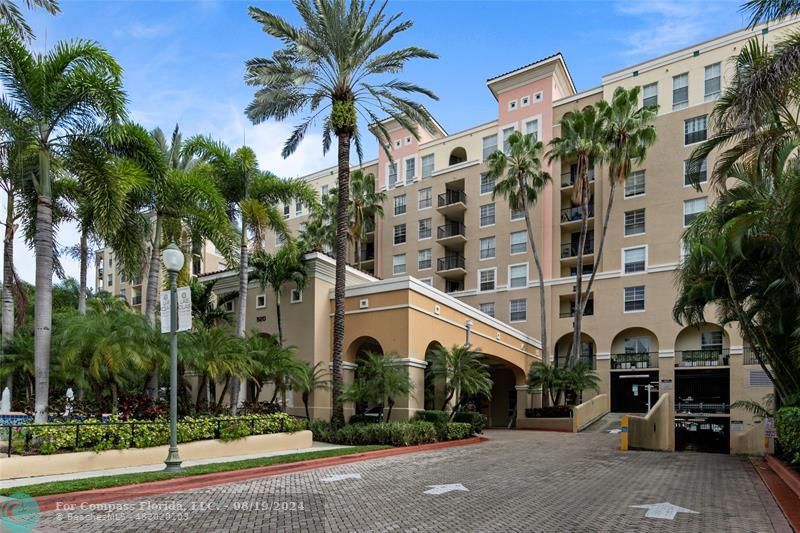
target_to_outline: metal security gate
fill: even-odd
[[[611,372],[611,411],[621,413],[647,413],[648,394],[650,394],[651,407],[658,399],[658,393],[657,389],[658,377],[658,371],[633,371],[629,372]],[[647,386],[652,386],[652,391],[648,393]]]

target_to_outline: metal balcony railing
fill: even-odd
[[[676,414],[683,414],[687,415],[700,414],[725,414],[730,412],[730,403],[722,402],[685,401],[678,401],[675,405]]]
[[[577,256],[579,247],[577,243],[567,243],[561,245],[561,258],[563,259]],[[594,244],[593,240],[587,240],[584,247],[584,254],[590,254],[594,253]]]
[[[589,300],[586,305],[585,312],[584,310],[583,316],[593,316],[593,300]],[[575,316],[575,310],[576,309],[572,308],[568,311],[560,312],[560,318],[567,318]]]
[[[577,174],[571,171],[561,174],[561,187],[568,187],[573,186],[577,178]],[[590,170],[588,174],[589,183],[594,181],[594,170]]]
[[[447,256],[437,259],[437,272],[451,270],[460,268],[461,269],[465,269],[465,257],[458,255],[454,255],[450,256]]]
[[[133,296],[132,299],[132,305],[138,305],[142,303],[142,297],[140,296]]]
[[[675,367],[690,367],[713,366],[727,366],[729,363],[729,349],[722,349],[714,348],[710,349],[676,351]]]
[[[438,207],[443,207],[455,204],[460,203],[466,204],[466,195],[463,191],[459,190],[446,190],[446,192],[438,195]]]
[[[754,350],[750,347],[745,347],[743,350],[743,365],[758,365],[759,363]]]
[[[458,236],[465,236],[465,227],[463,223],[457,222],[449,222],[443,225],[437,227],[437,239],[443,239]]]
[[[639,353],[621,353],[611,354],[611,369],[633,369],[658,368],[658,352],[641,352]]]
[[[574,206],[567,208],[561,210],[561,217],[560,219],[562,224],[567,222],[580,221],[582,216],[582,206]],[[588,213],[588,218],[594,217],[594,210],[593,199],[589,202]]]

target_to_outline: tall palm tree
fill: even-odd
[[[224,198],[230,226],[236,225],[238,217],[239,247],[239,290],[236,334],[244,339],[246,332],[247,291],[249,278],[249,234],[253,234],[253,246],[256,251],[262,249],[266,235],[270,230],[286,236],[286,226],[282,215],[275,204],[289,202],[298,199],[306,205],[313,206],[316,202],[316,192],[303,180],[283,180],[268,172],[260,170],[254,151],[246,146],[233,151],[222,143],[205,136],[195,136],[186,141],[182,152],[187,156],[194,156],[207,163],[212,170],[213,182]],[[240,390],[238,379],[234,378],[231,388],[232,397],[239,398]],[[231,410],[234,414],[238,406],[238,401],[231,401]]]
[[[653,106],[640,106],[640,85],[628,90],[622,87],[616,87],[611,102],[602,100],[596,104],[599,114],[603,117],[606,134],[609,187],[608,197],[599,244],[595,249],[595,266],[601,265],[606,236],[614,203],[616,186],[624,184],[631,174],[634,166],[640,165],[645,161],[648,149],[655,143],[657,136],[654,122],[658,109]],[[580,301],[581,315],[585,311],[598,269],[594,267]]]
[[[583,300],[583,287],[582,283],[585,251],[589,231],[588,220],[590,213],[590,203],[593,199],[590,183],[589,175],[605,158],[607,150],[607,136],[604,119],[595,106],[587,106],[581,110],[566,113],[559,121],[560,136],[552,139],[550,143],[550,150],[547,155],[548,161],[560,160],[562,167],[568,167],[574,161],[577,166],[576,177],[572,194],[572,203],[580,208],[581,219],[580,232],[577,252],[576,295],[572,348],[568,361],[570,367],[577,362],[580,355],[581,323],[584,309],[580,304]]]
[[[254,397],[258,398],[264,383],[273,383],[274,387],[270,402],[274,404],[280,394],[284,408],[286,404],[286,394],[302,369],[301,363],[296,357],[296,348],[292,346],[282,346],[274,336],[262,334],[254,330],[246,339],[245,344],[247,356],[253,365],[252,378],[255,384],[255,392]]]
[[[384,217],[383,204],[387,196],[385,192],[376,192],[376,179],[373,173],[366,174],[360,169],[353,172],[350,179],[350,200],[352,213],[351,217],[350,232],[355,246],[354,255],[354,263],[361,270],[361,244],[369,231],[374,230],[376,217]]]
[[[446,396],[440,410],[446,410],[449,403],[455,397],[457,403],[453,406],[451,417],[455,414],[462,403],[467,397],[479,395],[490,398],[493,383],[488,366],[484,361],[481,352],[471,350],[465,345],[454,346],[450,349],[440,347],[434,350],[429,357],[431,365],[431,371],[434,381],[441,383],[444,387]]]
[[[214,288],[216,284],[216,280],[205,282],[200,282],[194,279],[190,279],[189,286],[191,291],[192,307],[192,317],[201,324],[200,325],[206,329],[210,329],[215,326],[223,325],[229,322],[231,313],[226,310],[224,304],[229,301],[233,301],[239,294],[235,292],[229,292],[223,295],[215,295]]]
[[[24,16],[17,5],[14,0],[0,0],[0,24],[7,26],[9,30],[18,38],[27,41],[33,40],[34,35],[32,29],[25,20]],[[24,0],[28,9],[32,9],[36,6],[42,8],[53,16],[61,11],[57,0]]]
[[[488,176],[498,180],[493,191],[493,198],[499,194],[505,198],[510,208],[515,211],[523,211],[527,230],[528,238],[539,279],[540,310],[542,353],[542,359],[545,364],[549,361],[549,349],[547,337],[547,326],[544,275],[534,236],[530,213],[545,186],[551,181],[551,176],[542,170],[541,157],[543,149],[543,143],[534,139],[533,134],[524,135],[516,131],[508,138],[509,150],[508,154],[501,150],[497,150],[488,157]]]
[[[328,377],[329,373],[326,368],[326,364],[322,362],[318,362],[312,366],[308,361],[304,361],[294,378],[292,389],[301,393],[307,420],[310,420],[309,399],[311,394],[318,390],[327,390],[330,384]]]
[[[397,354],[385,354],[368,351],[359,363],[359,367],[356,372],[356,380],[344,393],[344,398],[355,403],[374,404],[388,408],[385,421],[389,421],[397,398],[411,395],[415,386],[406,369],[393,361]]]
[[[39,170],[33,180],[37,194],[35,233],[36,262],[35,343],[36,385],[35,422],[46,422],[49,388],[49,370],[52,318],[52,284],[54,248],[52,163],[62,152],[63,147],[75,139],[93,133],[98,122],[119,120],[125,114],[125,98],[121,81],[121,68],[111,55],[94,42],[78,40],[58,43],[47,53],[32,54],[8,28],[0,28],[0,78],[6,95],[0,104],[0,122],[15,122],[28,125],[36,139],[39,156]]]
[[[293,283],[298,291],[302,291],[305,285],[307,273],[302,251],[293,239],[289,239],[274,254],[256,253],[253,258],[250,278],[258,281],[262,290],[272,288],[275,300],[278,334],[277,338],[280,345],[284,344],[281,315],[281,290],[286,283]]]
[[[187,368],[199,373],[201,377],[195,400],[195,409],[199,409],[202,400],[202,396],[208,389],[210,383],[218,383],[224,381],[224,385],[215,402],[217,409],[224,400],[232,378],[247,379],[252,373],[252,364],[245,354],[243,342],[241,338],[231,334],[230,328],[226,325],[215,325],[209,328],[205,327],[201,323],[196,323],[196,327],[182,339],[185,343],[180,352],[185,359]]]
[[[796,0],[748,0],[741,6],[740,11],[750,13],[750,20],[749,27],[754,27],[760,23],[769,21],[769,20],[795,16],[800,13],[800,1]]]
[[[417,124],[432,131],[432,120],[425,108],[406,95],[422,95],[436,99],[432,92],[417,85],[396,79],[386,80],[386,75],[400,73],[408,61],[419,58],[437,58],[431,51],[412,46],[386,52],[386,46],[395,36],[412,27],[412,21],[398,21],[400,15],[386,15],[386,1],[378,5],[357,0],[348,3],[344,0],[292,0],[304,24],[297,28],[283,18],[255,7],[249,9],[251,17],[262,26],[263,32],[282,41],[285,47],[275,51],[271,58],[254,58],[247,62],[246,83],[259,88],[245,112],[255,124],[271,119],[282,120],[301,113],[308,113],[284,144],[282,155],[286,158],[295,151],[310,126],[319,119],[323,127],[323,153],[331,147],[333,134],[337,137],[338,189],[336,240],[336,260],[332,390],[333,402],[332,421],[339,426],[345,422],[341,398],[346,256],[350,183],[350,159],[352,142],[360,159],[362,154],[357,116],[375,125],[381,147],[389,142],[389,134],[378,115],[388,115],[418,138]]]

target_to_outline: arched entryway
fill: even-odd
[[[657,337],[651,330],[641,327],[634,327],[621,330],[613,339],[610,352],[611,369],[609,387],[611,408],[612,412],[630,413],[635,412],[645,413],[657,401],[659,392],[659,363],[658,359],[659,345]]]
[[[442,410],[445,398],[444,386],[436,381],[433,374],[432,356],[434,352],[442,348],[441,344],[436,341],[431,341],[425,351],[425,360],[427,365],[424,371],[424,392],[423,405],[425,410]]]
[[[572,351],[573,339],[573,335],[571,331],[559,338],[555,345],[553,360],[555,365],[559,367],[565,367]],[[593,338],[582,331],[581,339],[580,359],[588,364],[593,368],[596,368],[596,344]]]
[[[492,355],[485,355],[484,362],[489,365],[489,370],[492,381],[492,389],[490,398],[475,399],[480,402],[475,408],[487,417],[489,427],[506,428],[512,427],[517,417],[518,410],[524,410],[526,405],[519,402],[518,386],[526,385],[526,372],[520,368]]]

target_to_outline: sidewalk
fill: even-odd
[[[123,474],[159,471],[164,469],[164,463],[134,467],[88,471],[77,473],[21,478],[0,481],[0,489],[4,489],[57,481],[66,481]],[[345,448],[350,447],[319,442],[314,441],[311,448],[287,450],[276,452],[233,456],[182,462],[184,467],[209,464],[233,462],[237,461],[301,453],[331,449]],[[0,459],[0,471],[2,468],[2,459]]]

